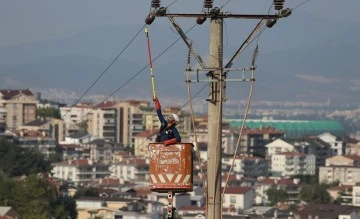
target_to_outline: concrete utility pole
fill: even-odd
[[[261,26],[266,22],[266,26],[270,28],[276,23],[278,19],[291,15],[291,9],[287,8],[283,9],[284,0],[273,0],[275,9],[277,13],[273,15],[267,14],[258,15],[248,14],[237,14],[223,13],[220,8],[212,6],[214,0],[204,0],[204,7],[208,12],[197,14],[181,14],[167,13],[167,8],[160,6],[160,0],[152,0],[152,5],[153,9],[145,19],[145,23],[149,25],[154,21],[156,17],[168,17],[173,25],[188,47],[191,52],[202,68],[197,70],[197,79],[187,81],[190,82],[205,82],[209,83],[208,109],[208,144],[207,153],[208,157],[207,164],[207,180],[206,184],[207,192],[207,206],[206,219],[218,219],[222,218],[222,193],[221,189],[222,151],[222,103],[226,99],[225,94],[226,90],[224,84],[227,81],[240,82],[249,82],[255,79],[253,78],[248,79],[244,77],[237,79],[225,79],[225,73],[232,71],[241,71],[238,69],[231,69],[232,64],[239,56],[242,51],[244,46],[249,43],[255,32],[260,30]],[[223,22],[224,18],[251,19],[262,19],[242,44],[239,49],[225,66],[223,64]],[[196,18],[196,22],[200,25],[210,18],[210,66],[206,67],[201,58],[196,52],[185,33],[175,21],[174,17],[179,17]],[[199,80],[199,71],[207,71],[208,80]],[[250,70],[243,68],[242,71]],[[254,70],[254,65],[250,69]]]
[[[209,83],[208,112],[208,137],[207,182],[207,195],[208,199],[207,218],[221,218],[221,210],[222,206],[221,197],[221,181],[222,137],[222,97],[223,87],[221,82],[222,78],[223,42],[223,18],[215,18],[217,17],[211,19],[210,24],[210,68],[218,69],[215,71],[210,73],[209,76],[212,79],[219,79]]]

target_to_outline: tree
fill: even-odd
[[[39,108],[36,110],[36,114],[38,117],[47,118],[53,118],[60,119],[61,117],[61,115],[59,109],[52,107],[48,107],[50,108]]]
[[[32,174],[42,172],[48,172],[51,168],[50,163],[44,159],[43,155],[39,152],[32,149],[26,149],[22,148],[15,144],[10,142],[5,139],[1,138],[0,141],[0,169],[6,174],[10,176],[19,176]]]
[[[88,187],[84,188],[79,188],[76,193],[74,197],[76,199],[82,197],[99,197],[99,192],[98,188],[91,187]]]
[[[288,196],[286,191],[282,189],[278,189],[276,185],[272,185],[266,192],[268,197],[269,202],[270,200],[271,205],[275,205],[279,202],[281,202],[287,200]]]
[[[326,204],[331,202],[331,197],[329,193],[327,191],[328,185],[324,184],[319,184],[321,185],[315,184],[311,184],[313,185],[307,185],[303,187],[302,188],[300,192],[300,199],[306,202],[311,203],[319,203]]]

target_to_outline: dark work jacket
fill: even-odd
[[[156,139],[157,142],[162,142],[169,139],[176,138],[177,143],[178,142],[181,142],[181,138],[179,133],[175,126],[165,127],[167,126],[167,122],[162,114],[162,113],[161,109],[157,109],[156,111],[159,119],[161,123],[161,126],[158,135]]]

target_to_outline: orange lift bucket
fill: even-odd
[[[150,154],[150,190],[157,192],[188,192],[193,190],[193,152],[192,154],[193,147],[193,143],[179,143],[167,146],[160,143],[150,143],[148,147]]]

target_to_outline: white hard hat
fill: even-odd
[[[177,124],[179,121],[180,121],[179,116],[175,114],[172,114],[173,117]]]
[[[166,118],[167,123],[168,122],[172,122],[175,121],[175,124],[178,124],[180,120],[178,115],[174,114],[170,114],[172,115],[168,115]]]

